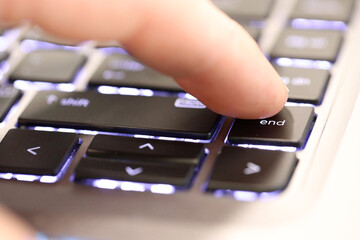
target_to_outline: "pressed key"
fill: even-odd
[[[19,118],[18,125],[61,127],[112,132],[117,132],[131,134],[140,134],[162,136],[186,138],[207,139],[211,139],[216,129],[221,116],[209,110],[197,100],[174,98],[176,97],[150,97],[115,95],[106,95],[95,92],[67,92],[46,91],[38,93]]]
[[[11,82],[12,81],[20,80],[35,81],[43,82],[60,83],[69,83],[73,81],[76,74],[85,62],[85,56],[75,52],[61,49],[55,50],[38,50],[28,53],[20,63],[11,74],[9,78]]]
[[[281,77],[283,81],[287,86],[289,90],[289,94],[288,101],[293,102],[304,103],[308,103],[318,105],[321,103],[324,94],[329,81],[330,74],[328,70],[314,69],[310,69],[287,67],[275,66],[274,67]]]
[[[89,84],[91,86],[99,86],[104,85],[122,87],[129,87],[151,89],[156,90],[179,91],[183,91],[181,87],[170,77],[162,74],[144,65],[132,57],[128,55],[122,54],[110,54],[104,61],[99,68],[94,74],[91,78]]]
[[[94,138],[87,151],[87,156],[105,158],[115,158],[123,160],[121,161],[152,163],[179,164],[198,165],[205,154],[204,145],[195,143],[172,141],[165,141],[152,139],[132,138],[108,135],[96,135]]]
[[[354,0],[298,0],[293,11],[290,16],[290,18],[294,19],[298,18],[309,19],[323,20],[334,21],[339,21],[348,22],[350,18],[353,8]]]
[[[0,87],[0,121],[3,121],[10,110],[11,108],[15,103],[21,96],[21,91],[11,86],[8,86],[4,87]]]
[[[304,144],[314,121],[314,109],[311,107],[284,107],[282,111],[276,115],[268,119],[252,120],[244,120],[236,119],[228,136],[228,142],[232,144],[251,144],[264,145],[287,146],[301,148]]]
[[[242,19],[263,20],[268,16],[272,6],[272,0],[212,0],[213,3],[223,11],[235,20]]]
[[[208,191],[225,190],[258,192],[274,192],[284,190],[290,181],[298,161],[295,154],[291,152],[275,151],[270,151],[254,149],[231,147],[225,147],[217,158],[211,174],[207,188]]]
[[[342,33],[338,31],[326,30],[312,30],[290,29],[285,29],[280,35],[274,47],[271,52],[271,58],[279,58],[283,57],[288,58],[309,59],[312,60],[323,60],[331,62],[335,61],[341,45],[342,39]]]
[[[86,157],[81,160],[75,171],[75,181],[79,181],[101,179],[106,179],[119,181],[147,183],[168,184],[180,187],[186,187],[190,184],[195,172],[195,167],[190,165],[171,165],[144,163],[132,163],[128,161],[123,161],[116,159]]]
[[[45,132],[20,129],[11,129],[0,144],[0,172],[5,173],[27,174],[36,175],[45,175],[56,176],[61,170],[68,159],[79,143],[79,139],[77,134],[53,132]]]

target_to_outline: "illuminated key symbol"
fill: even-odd
[[[144,170],[140,167],[134,169],[134,168],[128,166],[125,168],[125,172],[126,171],[128,175],[133,176],[135,176],[141,174],[143,171]]]
[[[154,147],[149,143],[145,143],[147,144],[144,144],[140,146],[139,145],[139,149],[148,148],[151,150],[154,150]]]
[[[47,104],[50,105],[53,103],[58,101],[58,97],[55,95],[49,95],[47,98]]]
[[[34,151],[40,149],[40,146],[36,147],[35,147],[27,149],[28,152],[35,156],[38,154],[36,153],[38,152]]]
[[[244,170],[244,174],[246,175],[250,175],[255,174],[261,172],[261,167],[258,165],[251,162],[249,162],[248,161],[247,166]]]

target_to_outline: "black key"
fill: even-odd
[[[252,120],[244,120],[236,119],[230,132],[228,139],[229,143],[234,144],[256,144],[265,145],[288,146],[302,148],[310,131],[314,120],[314,109],[310,107],[285,107],[282,111],[276,115],[268,119]]]
[[[36,41],[52,43],[57,45],[72,46],[78,45],[80,43],[73,41],[71,41],[64,39],[59,38],[52,35],[48,33],[43,31],[43,30],[36,26],[32,26],[32,28],[26,32],[23,38],[23,40],[36,40]]]
[[[255,149],[225,147],[219,155],[213,168],[207,188],[208,191],[224,190],[247,191],[262,193],[260,192],[272,192],[284,190],[287,186],[290,180],[298,162],[295,153],[291,152],[275,151],[270,151]]]
[[[270,11],[272,6],[272,0],[212,0],[213,3],[228,15],[234,19],[234,20],[245,19],[262,20],[268,17]]]
[[[10,81],[22,80],[33,81],[47,82],[58,83],[69,83],[73,81],[76,74],[84,63],[86,58],[82,55],[73,51],[59,49],[55,50],[37,50],[29,53],[25,57],[15,69],[9,77]]]
[[[11,86],[6,86],[8,87],[0,87],[0,121],[3,121],[9,112],[11,108],[15,103],[21,96],[21,91],[20,91],[16,89]]]
[[[299,0],[296,5],[290,17],[293,19],[297,18],[312,19],[323,20],[348,22],[350,18],[353,8],[354,0]]]
[[[328,61],[333,62],[335,61],[341,45],[342,39],[342,33],[338,31],[322,30],[309,30],[289,29],[285,29],[281,34],[278,39],[274,47],[271,52],[271,58],[278,58],[282,57],[293,58],[305,59],[318,60],[324,60]]]
[[[178,187],[186,187],[190,184],[195,172],[195,167],[188,165],[157,165],[145,163],[140,164],[138,163],[130,163],[126,161],[122,161],[115,159],[111,159],[87,157],[82,159],[75,171],[75,181],[82,181],[98,179],[106,179],[119,181],[136,182],[146,183],[169,184]]]
[[[50,132],[46,132],[18,129],[11,129],[0,144],[0,172],[7,173],[27,174],[36,175],[45,175],[56,176],[60,171],[72,153],[79,143],[79,139],[77,135],[69,133]]]
[[[308,103],[318,105],[321,103],[324,94],[329,81],[330,74],[328,70],[298,68],[286,67],[274,66],[277,72],[278,72],[282,79],[289,89],[289,94],[288,101],[293,102],[304,103]]]
[[[115,158],[124,161],[143,163],[156,163],[179,164],[198,165],[203,157],[204,155],[204,145],[195,143],[170,141],[166,141],[150,139],[132,138],[107,135],[96,135],[87,151],[87,156],[105,158]]]
[[[158,90],[183,91],[182,89],[172,78],[162,74],[144,65],[135,59],[128,55],[122,54],[112,54],[107,57],[99,68],[91,78],[89,84],[91,86],[99,86],[104,85],[122,87],[130,87],[148,89]]]
[[[64,92],[49,91],[45,92],[39,92],[20,117],[18,121],[19,125],[34,126],[42,126],[63,127],[80,129],[95,130],[126,133],[131,134],[141,134],[162,136],[188,138],[211,139],[217,127],[217,123],[221,119],[219,115],[205,108],[206,107],[196,100],[183,99],[172,97],[147,97],[115,95],[105,95],[94,92]]]

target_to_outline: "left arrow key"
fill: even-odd
[[[29,174],[39,176],[57,176],[74,151],[79,145],[79,138],[76,134],[70,133],[50,132],[21,129],[11,129],[0,144],[0,173]]]

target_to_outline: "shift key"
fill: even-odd
[[[173,97],[152,97],[136,96],[114,95],[106,95],[91,91],[85,92],[68,92],[44,91],[37,94],[18,120],[19,126],[43,126],[59,128],[68,128],[109,132],[115,132],[127,134],[138,134],[171,137],[203,139],[208,140],[212,138],[220,121],[221,116],[211,111],[198,101],[193,99],[185,99]]]

